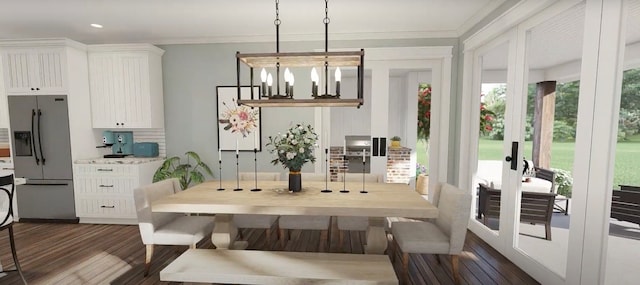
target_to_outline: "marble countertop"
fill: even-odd
[[[166,159],[163,157],[127,157],[123,158],[100,158],[80,159],[75,161],[74,163],[79,164],[142,164],[146,163]]]

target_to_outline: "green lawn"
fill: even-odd
[[[640,185],[640,145],[640,134],[627,141],[618,142],[616,149],[616,155],[613,186],[617,188],[617,184]],[[575,142],[554,142],[552,148],[552,156],[551,167],[572,171],[573,169],[574,148]],[[498,141],[485,139],[481,139],[479,143],[479,160],[503,160],[502,141]],[[424,143],[423,141],[418,141],[417,146],[417,162],[428,166]],[[529,141],[525,143],[525,153],[524,157],[531,158],[532,141]]]

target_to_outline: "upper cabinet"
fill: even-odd
[[[67,88],[65,74],[66,66],[65,51],[63,47],[10,47],[2,50],[4,76],[5,82],[5,89],[8,95],[23,95],[27,94],[48,95],[60,95],[67,94]]]
[[[164,115],[161,58],[164,51],[154,46],[147,44],[130,44],[122,45],[95,45],[89,46],[89,72],[93,128],[164,128]]]

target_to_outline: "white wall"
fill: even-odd
[[[343,146],[345,135],[371,135],[371,77],[368,76],[364,78],[363,94],[364,98],[364,104],[359,109],[351,108],[331,108],[331,131],[330,146]],[[357,83],[357,77],[346,77],[342,79],[341,88],[343,90],[357,90],[356,81]]]

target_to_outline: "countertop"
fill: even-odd
[[[163,157],[126,157],[124,158],[102,158],[80,159],[75,161],[74,164],[142,164],[146,163],[166,159]]]

